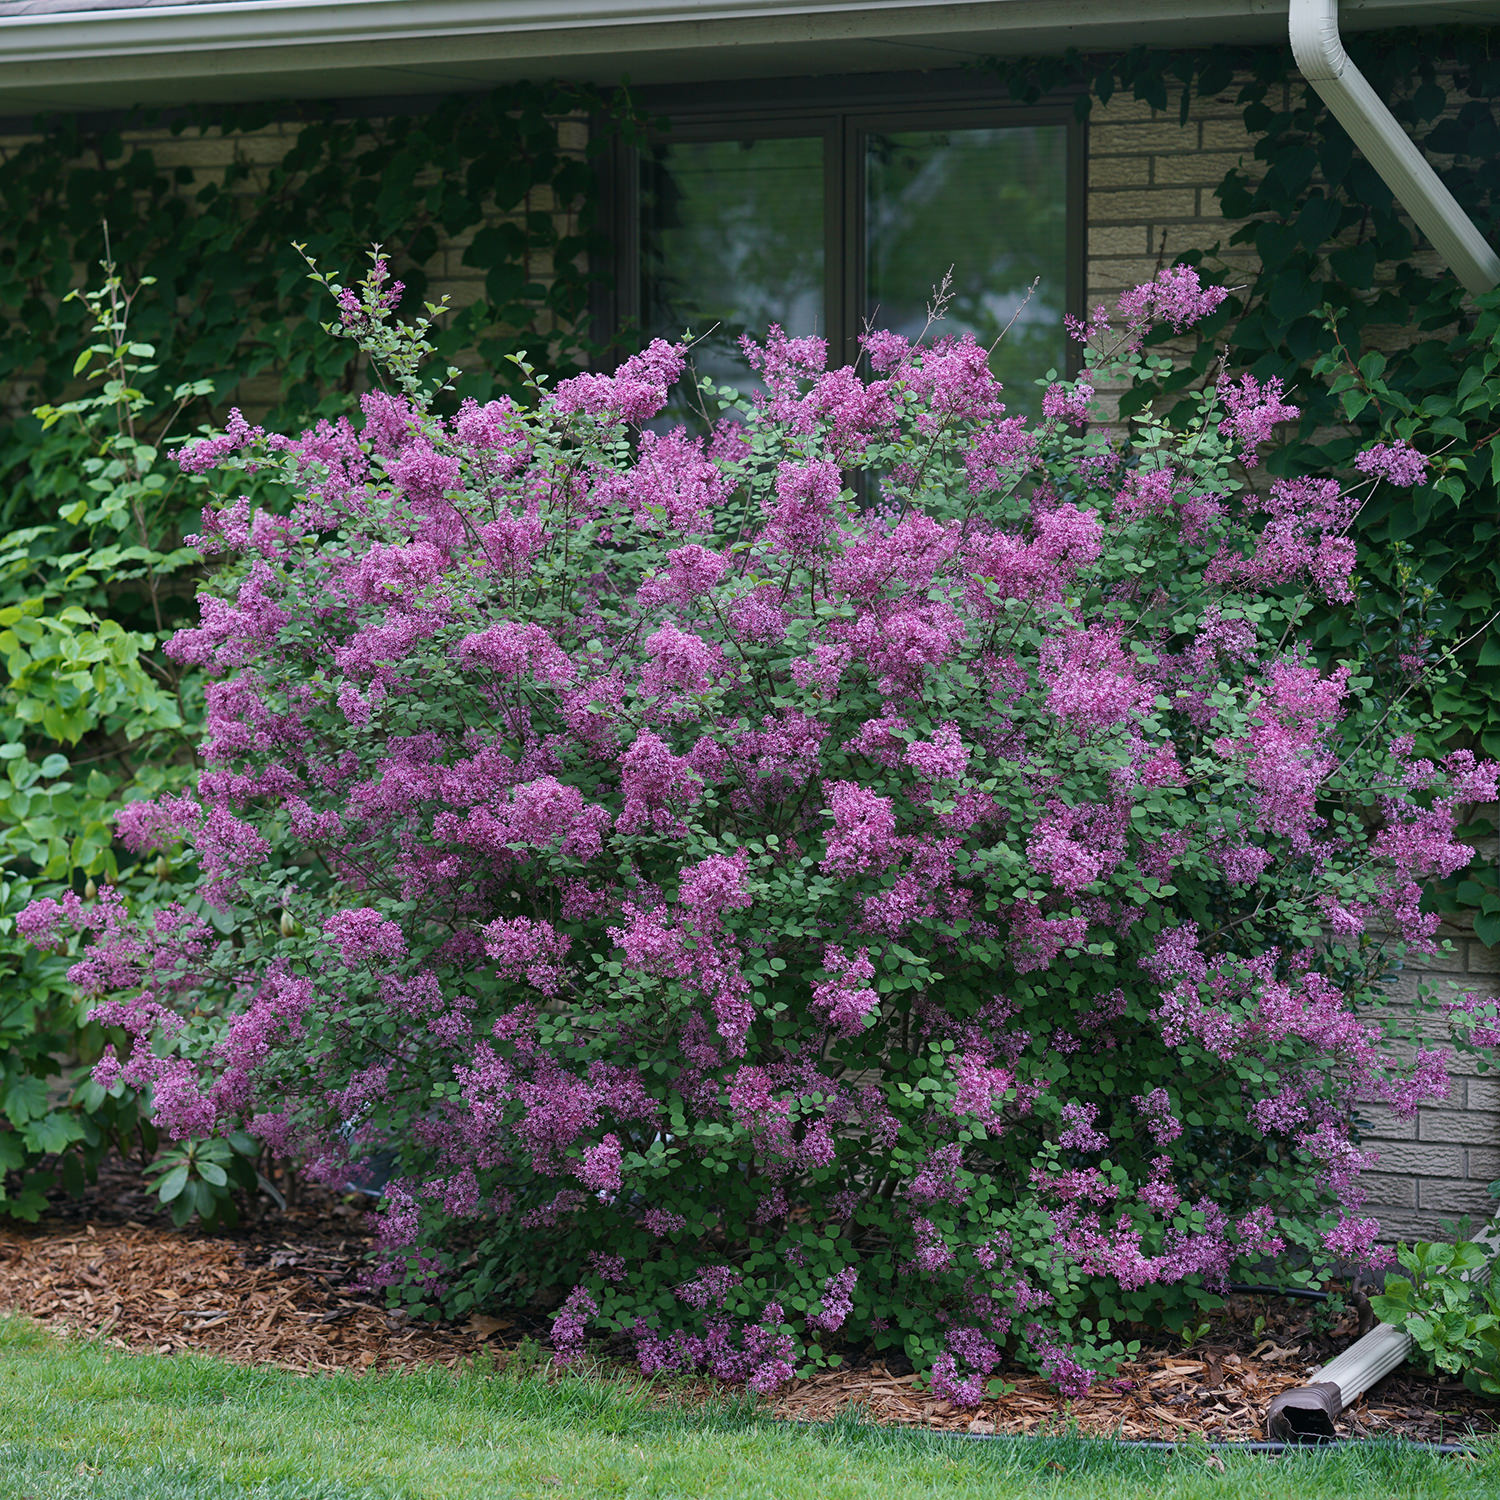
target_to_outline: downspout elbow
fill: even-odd
[[[1500,285],[1500,259],[1347,54],[1340,37],[1337,0],[1289,0],[1289,37],[1297,66],[1432,245],[1471,294],[1478,295]]]

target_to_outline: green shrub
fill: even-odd
[[[17,934],[14,917],[28,902],[74,889],[90,898],[102,883],[119,883],[148,911],[172,882],[166,859],[120,866],[110,821],[125,801],[181,790],[193,777],[193,751],[202,715],[202,677],[159,656],[157,644],[186,615],[199,554],[179,541],[184,519],[197,504],[196,488],[162,449],[184,411],[211,387],[203,380],[177,386],[164,410],[145,396],[155,350],[130,335],[132,303],[151,278],[131,290],[108,264],[101,289],[72,296],[87,309],[92,334],[72,367],[88,383],[84,395],[35,412],[47,439],[43,486],[53,474],[62,502],[46,521],[9,532],[0,542],[0,646],[7,673],[0,702],[0,1076],[0,1213],[34,1219],[50,1181],[78,1188],[110,1142],[151,1151],[157,1138],[131,1089],[99,1086],[78,1065],[93,1063],[106,1041],[56,955],[40,954]]]

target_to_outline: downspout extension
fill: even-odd
[[[1347,54],[1339,33],[1338,0],[1290,0],[1289,27],[1291,47],[1299,69],[1471,296],[1478,295],[1500,285],[1500,259]]]
[[[1276,1396],[1267,1408],[1266,1429],[1270,1439],[1288,1442],[1329,1440],[1335,1437],[1335,1423],[1340,1413],[1373,1385],[1405,1361],[1415,1344],[1410,1333],[1382,1322],[1314,1374],[1308,1384]]]

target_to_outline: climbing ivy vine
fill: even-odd
[[[157,288],[133,313],[136,337],[155,346],[162,381],[210,380],[213,388],[187,416],[218,419],[249,380],[270,399],[272,419],[292,421],[347,393],[360,377],[350,346],[324,339],[294,240],[326,264],[353,265],[375,239],[383,242],[412,312],[426,299],[435,258],[443,251],[483,278],[483,294],[450,315],[440,328],[441,355],[469,370],[457,393],[490,395],[505,384],[505,354],[524,346],[539,367],[567,374],[591,353],[586,328],[593,274],[606,263],[593,158],[622,133],[630,137],[643,121],[625,92],[606,96],[589,86],[514,84],[487,94],[455,96],[419,112],[370,117],[319,106],[273,104],[191,109],[162,122],[144,114],[118,125],[71,114],[40,122],[37,137],[0,158],[0,378],[15,418],[0,431],[0,528],[54,509],[67,477],[59,474],[28,408],[60,399],[76,385],[71,359],[87,329],[84,315],[65,296],[109,258],[129,282],[150,274]],[[199,186],[188,167],[163,165],[138,128],[154,125],[179,136],[225,138],[231,164]],[[574,151],[563,144],[562,123],[589,117],[588,146]],[[280,130],[286,149],[278,156],[265,150],[264,128]]]
[[[1336,470],[1376,434],[1418,414],[1437,463],[1435,481],[1413,493],[1378,490],[1359,517],[1361,593],[1357,612],[1320,624],[1325,646],[1434,661],[1448,653],[1448,670],[1430,678],[1430,704],[1465,742],[1500,755],[1500,632],[1492,627],[1500,601],[1500,377],[1495,373],[1496,295],[1467,303],[1454,277],[1418,255],[1420,243],[1385,185],[1293,64],[1288,48],[1221,48],[1200,52],[1135,51],[1105,59],[1079,56],[990,62],[1020,101],[1071,90],[1080,118],[1125,92],[1186,124],[1196,101],[1233,91],[1255,145],[1253,157],[1227,173],[1215,193],[1226,222],[1223,240],[1177,256],[1233,290],[1187,360],[1154,393],[1158,399],[1213,379],[1223,346],[1233,347],[1237,369],[1284,380],[1304,412],[1299,429],[1268,466],[1281,475]],[[1500,232],[1500,34],[1487,29],[1428,29],[1419,52],[1405,35],[1368,34],[1347,40],[1353,59],[1435,165],[1460,204],[1494,243]],[[1486,942],[1500,943],[1500,891],[1493,872],[1469,875],[1444,899],[1477,914],[1476,931]],[[1243,266],[1227,266],[1221,252],[1239,244],[1254,248],[1260,268],[1247,284]]]

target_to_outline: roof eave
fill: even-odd
[[[37,12],[0,19],[0,114],[42,105],[84,108],[143,101],[429,92],[539,75],[647,82],[956,65],[984,54],[1117,49],[1141,42],[1177,45],[1284,39],[1285,7],[1274,0],[1140,0],[1126,8],[1111,0],[675,0],[298,0],[222,2]],[[1415,20],[1410,0],[1346,0],[1347,25],[1392,25]],[[1421,20],[1500,20],[1500,0],[1426,0]]]

